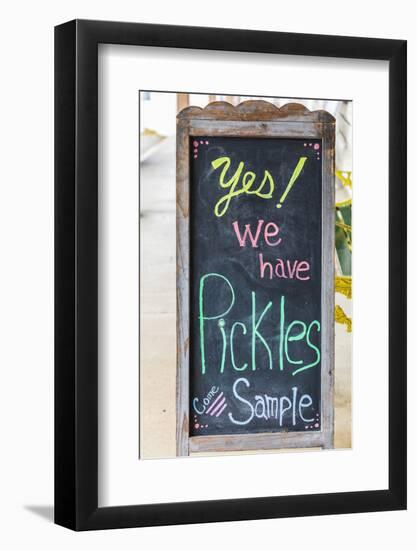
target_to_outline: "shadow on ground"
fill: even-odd
[[[25,509],[26,510],[48,521],[49,522],[53,522],[54,518],[54,509],[52,505],[28,505],[24,506]]]

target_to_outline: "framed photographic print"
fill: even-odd
[[[406,41],[89,21],[71,21],[55,28],[56,357],[55,364],[55,522],[79,531],[83,530],[405,509],[406,505]]]

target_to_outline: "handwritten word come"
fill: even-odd
[[[217,217],[221,217],[226,213],[233,198],[242,194],[249,195],[253,195],[263,199],[272,199],[275,188],[275,183],[272,174],[266,168],[261,182],[253,170],[244,171],[245,167],[245,163],[240,161],[237,168],[230,178],[226,179],[231,163],[230,157],[220,157],[212,161],[212,167],[216,170],[223,166],[219,178],[219,184],[221,188],[229,190],[226,194],[218,200],[214,208],[214,213]],[[292,187],[295,183],[301,173],[307,158],[308,157],[300,157],[288,183],[276,207],[280,208]]]
[[[215,386],[212,386],[208,393],[206,395],[202,400],[202,404],[199,403],[199,398],[197,398],[197,397],[193,399],[193,407],[195,411],[199,414],[203,414],[205,412],[212,402],[213,399],[219,391],[219,387]]]

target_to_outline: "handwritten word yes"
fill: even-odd
[[[233,198],[242,194],[249,195],[254,195],[263,199],[272,199],[275,188],[275,183],[273,177],[269,171],[265,169],[262,180],[257,184],[259,180],[253,171],[244,171],[245,167],[245,163],[240,161],[237,168],[234,173],[229,179],[225,179],[231,164],[231,157],[220,157],[212,161],[212,167],[216,170],[223,166],[219,178],[219,184],[221,188],[229,190],[226,194],[218,200],[214,208],[214,213],[217,217],[221,217],[226,213]],[[300,157],[288,183],[276,207],[280,209],[284,201],[290,190],[298,178],[308,157]]]

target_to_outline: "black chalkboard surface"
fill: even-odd
[[[307,432],[321,430],[321,343],[322,187],[322,139],[190,136],[190,311],[189,436],[263,433],[270,432]]]

